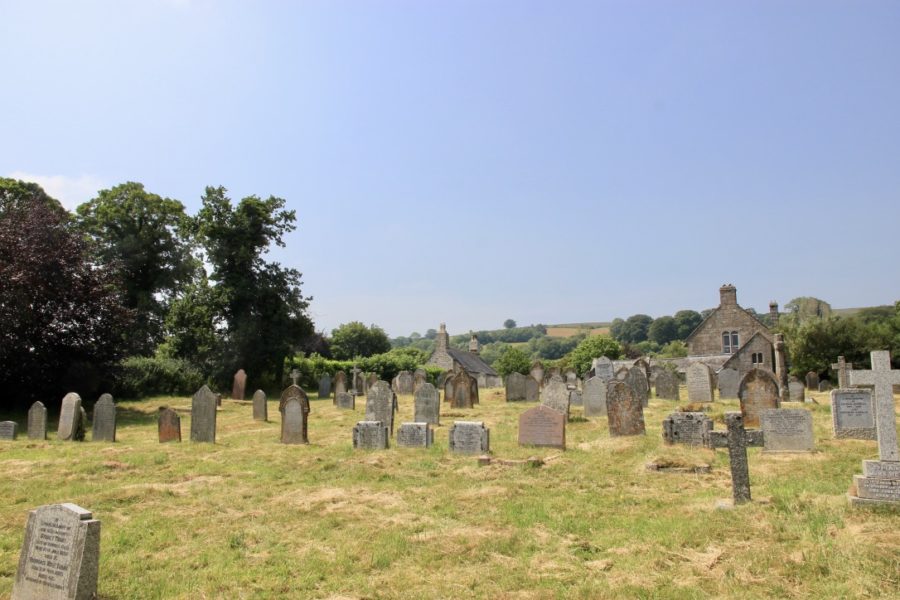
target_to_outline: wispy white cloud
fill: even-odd
[[[73,177],[62,175],[38,175],[17,171],[8,174],[7,177],[36,183],[42,187],[48,195],[60,201],[66,209],[70,210],[96,196],[98,191],[109,186],[101,179],[92,175],[84,175]]]

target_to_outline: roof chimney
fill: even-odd
[[[470,332],[471,338],[469,344],[469,352],[477,355],[479,352],[479,343],[476,335],[472,332]]]
[[[449,336],[447,332],[445,323],[440,323],[439,331],[435,339],[436,345],[436,349],[438,349],[446,351],[449,346]]]
[[[724,284],[720,289],[720,306],[731,305],[737,305],[736,296],[736,288],[731,284]]]
[[[769,303],[769,312],[770,320],[773,327],[778,324],[779,315],[778,310],[778,303],[774,300]]]

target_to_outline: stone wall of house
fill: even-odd
[[[722,334],[726,331],[730,332],[737,331],[739,336],[739,347],[745,344],[758,332],[762,332],[766,337],[770,337],[768,329],[759,321],[753,317],[737,304],[736,297],[736,289],[732,286],[723,286],[720,290],[720,306],[701,324],[688,341],[688,353],[692,356],[698,356],[723,354]]]
[[[446,371],[450,371],[454,369],[454,361],[448,352],[449,344],[449,335],[446,330],[446,325],[441,322],[439,331],[435,339],[436,346],[434,351],[426,364],[438,366]]]
[[[723,366],[737,370],[742,377],[755,367],[774,373],[774,351],[773,344],[761,336],[756,336],[747,343],[744,344],[736,355]],[[762,353],[763,363],[755,365],[751,362],[753,353]]]

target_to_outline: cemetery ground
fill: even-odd
[[[518,416],[534,403],[506,403],[500,390],[482,390],[481,404],[468,411],[443,406],[433,448],[362,451],[351,449],[351,428],[364,417],[365,400],[359,397],[355,412],[336,409],[330,400],[312,400],[308,446],[279,444],[280,418],[277,399],[269,401],[270,422],[253,421],[251,403],[224,400],[218,414],[217,444],[190,443],[190,398],[164,398],[120,403],[116,443],[34,442],[22,434],[16,442],[0,442],[0,598],[10,595],[29,510],[41,505],[70,501],[88,509],[102,522],[99,591],[100,599],[169,598],[643,598],[900,597],[900,513],[890,509],[852,509],[846,495],[862,459],[877,457],[876,441],[833,440],[828,395],[813,393],[819,405],[802,405],[813,411],[817,453],[764,455],[759,448],[749,448],[753,503],[732,508],[727,452],[665,445],[660,423],[679,404],[652,398],[646,411],[647,436],[610,438],[605,417],[587,419],[573,406],[566,451],[517,446]],[[495,463],[479,467],[476,457],[448,454],[446,433],[454,420],[483,420],[490,429],[492,456],[504,459],[544,458],[543,466]],[[161,404],[179,408],[184,443],[157,442],[157,409]],[[713,403],[716,430],[723,430],[723,411],[738,409],[736,400]],[[413,420],[413,397],[400,395],[398,423]],[[651,461],[689,469],[669,472],[647,470]],[[690,472],[691,467],[711,465],[710,472]],[[55,432],[56,411],[52,410],[48,430]],[[24,425],[23,413],[0,418],[14,418]]]

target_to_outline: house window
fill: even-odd
[[[757,353],[753,353],[752,356],[752,364],[755,366],[763,364],[763,353],[759,352]]]
[[[722,334],[723,348],[722,352],[725,354],[731,354],[731,342],[730,335],[727,331]]]
[[[732,352],[737,352],[740,346],[738,332],[733,330],[731,333],[731,340]]]

